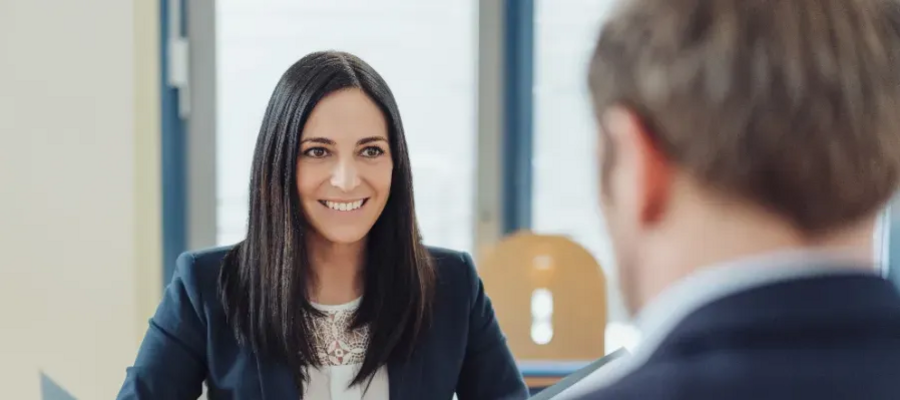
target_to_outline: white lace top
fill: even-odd
[[[303,400],[385,400],[389,398],[387,369],[383,367],[377,371],[367,389],[365,384],[349,387],[363,360],[368,343],[368,328],[363,328],[353,331],[348,331],[352,320],[353,314],[359,305],[360,299],[340,305],[326,305],[312,304],[315,308],[323,312],[325,316],[314,321],[314,338],[315,348],[322,366],[318,368],[310,368],[309,372],[310,382],[305,388]]]

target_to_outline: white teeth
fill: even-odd
[[[363,200],[359,200],[352,202],[339,202],[325,201],[326,206],[334,210],[343,211],[352,211],[357,209],[361,207],[363,203]]]

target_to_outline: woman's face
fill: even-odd
[[[346,89],[327,95],[313,109],[303,129],[297,164],[297,185],[299,196],[305,216],[316,232],[325,239],[336,244],[351,244],[364,239],[384,209],[390,193],[393,165],[388,138],[387,123],[379,107],[363,92],[357,89]]]

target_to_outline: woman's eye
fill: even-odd
[[[308,149],[303,153],[308,157],[317,158],[319,158],[324,157],[328,155],[328,151],[324,148],[320,147],[316,147]]]
[[[384,154],[384,150],[378,147],[368,147],[362,150],[361,155],[365,157],[372,158],[374,158],[380,156]]]

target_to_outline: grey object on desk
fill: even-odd
[[[555,384],[541,391],[529,399],[533,400],[550,400],[573,385],[612,361],[628,355],[628,350],[621,348],[591,363],[567,376]]]

